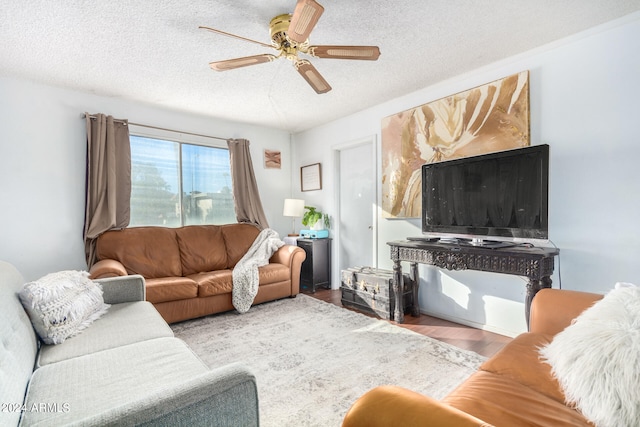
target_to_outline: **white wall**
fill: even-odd
[[[251,153],[262,201],[270,226],[283,235],[290,230],[291,223],[282,216],[283,199],[291,195],[291,175],[290,136],[288,132],[192,115],[109,98],[36,84],[26,81],[0,77],[0,228],[0,259],[10,262],[20,270],[27,280],[33,280],[49,272],[65,269],[86,269],[82,237],[84,212],[86,134],[83,113],[105,113],[137,123],[227,138],[244,138],[251,141]],[[263,152],[264,148],[282,151],[282,169],[263,169]]]
[[[449,80],[308,131],[294,135],[294,179],[299,166],[322,161],[323,171],[333,171],[332,146],[374,134],[380,141],[380,124],[383,117],[525,70],[530,70],[531,143],[551,145],[550,198],[550,238],[561,250],[560,262],[556,262],[553,286],[604,293],[618,281],[640,282],[637,258],[640,253],[640,223],[637,219],[640,211],[640,176],[637,171],[640,154],[638,119],[640,110],[640,13],[619,20],[567,39]],[[526,281],[511,276],[470,271],[452,272],[421,266],[420,304],[423,312],[512,336],[526,330],[523,305]],[[379,217],[378,222],[378,265],[382,268],[392,268],[386,242],[420,234],[420,220],[389,220]],[[324,190],[303,195],[307,202],[323,207],[331,213],[335,212],[332,175],[324,174]],[[294,183],[294,192],[299,191],[299,183]],[[333,271],[336,280],[339,272]]]

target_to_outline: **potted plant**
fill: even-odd
[[[328,214],[318,211],[315,207],[309,206],[305,206],[305,212],[303,216],[301,221],[304,226],[308,226],[314,230],[321,230],[326,228],[330,228],[330,218]]]

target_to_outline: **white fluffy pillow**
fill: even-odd
[[[582,313],[570,326],[555,336],[551,343],[540,350],[541,358],[551,365],[552,371],[562,387],[568,404],[574,405],[587,418],[599,427],[612,427],[637,426],[640,419],[640,288],[626,283],[619,283],[604,298]]]
[[[106,312],[110,305],[104,303],[101,286],[90,280],[88,272],[74,271],[63,271],[49,274],[33,282],[26,283],[19,294],[20,300],[28,313],[35,330],[43,341],[48,344],[58,344],[87,327]]]

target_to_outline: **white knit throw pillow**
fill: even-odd
[[[59,344],[87,327],[106,312],[110,305],[104,303],[101,286],[89,279],[89,273],[80,271],[63,271],[49,274],[35,281],[25,284],[19,294],[20,299],[27,312],[36,331],[42,340],[48,344]]]
[[[638,426],[640,421],[640,288],[626,283],[619,283],[604,298],[582,313],[570,326],[555,336],[552,342],[540,350],[541,358],[549,363],[565,394],[567,403],[576,407],[588,419],[599,427],[611,427]]]

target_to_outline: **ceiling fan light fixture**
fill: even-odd
[[[324,11],[324,7],[314,0],[298,0],[293,14],[280,14],[271,19],[269,27],[271,39],[271,45],[212,28],[201,26],[200,28],[225,36],[261,45],[278,51],[278,55],[264,54],[212,62],[208,65],[215,71],[223,71],[272,61],[279,58],[284,58],[291,61],[298,72],[318,94],[329,92],[332,88],[313,65],[309,61],[298,58],[300,53],[322,58],[368,60],[377,60],[380,54],[378,46],[339,46],[335,45],[321,46],[310,46],[308,38]]]

